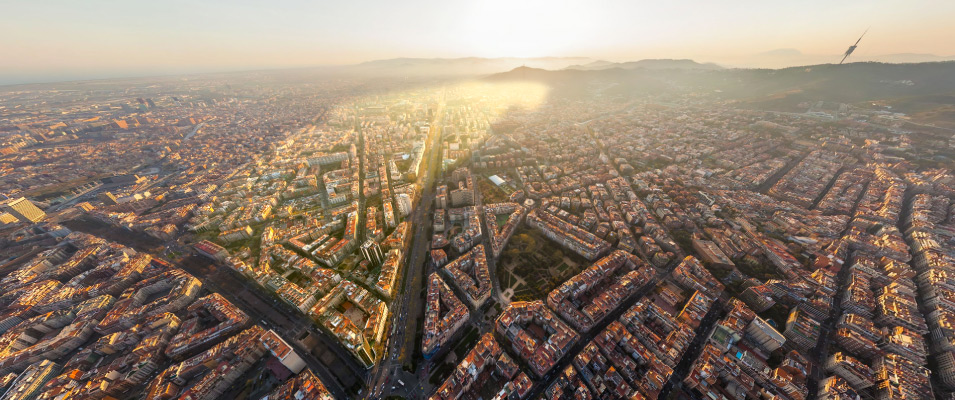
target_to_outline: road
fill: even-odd
[[[827,185],[821,190],[812,203],[808,209],[811,210],[816,210],[819,204],[822,200],[832,188],[841,175],[850,167],[844,165],[835,173],[827,183]]]
[[[493,286],[492,295],[502,307],[502,308],[508,304],[503,297],[496,271],[497,268],[496,263],[497,259],[493,255],[493,251],[491,245],[495,232],[491,232],[487,227],[487,221],[485,221],[483,230],[485,229],[483,243],[485,248],[487,261],[489,270],[489,275]],[[475,203],[482,218],[486,219],[483,207],[483,193],[476,186],[475,191]],[[479,177],[473,175],[473,182],[477,185]],[[482,334],[484,333],[482,329]]]
[[[755,191],[766,195],[770,189],[784,176],[790,172],[795,166],[802,162],[809,153],[805,153],[799,157],[790,161],[783,167],[753,189]]]
[[[411,359],[417,346],[416,339],[418,320],[421,314],[422,303],[420,294],[431,242],[430,231],[434,200],[434,182],[438,172],[440,151],[435,150],[441,136],[440,122],[443,115],[443,105],[439,105],[426,140],[425,158],[426,166],[425,172],[416,179],[421,188],[421,199],[407,220],[412,222],[412,243],[406,265],[403,290],[394,300],[391,305],[392,317],[392,331],[389,339],[387,351],[372,370],[365,392],[366,398],[378,398],[394,395],[413,398],[420,396],[425,389],[414,374],[403,370],[403,365]],[[403,381],[405,385],[397,384],[399,379]],[[390,387],[395,387],[394,393]]]
[[[363,130],[359,119],[356,119],[356,128],[358,140],[357,151],[359,170],[358,177],[359,187],[358,204],[357,211],[358,225],[357,240],[359,244],[365,243],[366,235],[366,231],[365,227],[367,215],[366,214],[366,206],[364,189],[365,185],[364,181],[366,172],[365,169],[366,155],[364,149],[364,139]]]

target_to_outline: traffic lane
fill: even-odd
[[[414,341],[414,335],[406,336],[407,332],[415,331],[417,319],[419,313],[415,312],[415,320],[407,319],[409,306],[416,310],[421,307],[416,303],[416,297],[409,298],[421,290],[415,288],[420,286],[420,267],[423,263],[421,257],[427,249],[426,244],[430,246],[430,238],[424,237],[422,218],[428,217],[433,205],[433,198],[431,177],[436,164],[431,162],[423,175],[423,179],[419,178],[424,193],[418,205],[408,218],[417,226],[417,230],[412,239],[411,253],[403,281],[406,289],[394,304],[400,310],[398,314],[407,324],[393,324],[391,338],[391,345],[388,349],[390,354],[386,359],[403,361],[408,352],[402,351],[417,345]],[[392,368],[383,369],[379,366],[372,375],[372,390],[369,390],[369,396],[375,395],[383,391],[377,384],[389,376],[383,372]],[[429,158],[433,161],[436,154],[433,150],[433,140],[434,134],[431,134],[427,150]]]

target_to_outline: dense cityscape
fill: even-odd
[[[917,123],[908,115],[881,104],[807,99],[784,111],[749,107],[718,91],[687,85],[678,90],[636,94],[599,79],[576,85],[542,82],[545,71],[523,67],[474,81],[454,79],[385,79],[259,72],[0,87],[0,399],[644,399],[880,399],[955,398],[955,175],[952,169],[955,141],[946,129]]]

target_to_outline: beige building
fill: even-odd
[[[22,222],[31,222],[35,223],[44,219],[47,214],[37,207],[31,202],[23,197],[15,199],[8,199],[0,202],[0,210],[1,210],[15,217]]]

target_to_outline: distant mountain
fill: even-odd
[[[784,68],[792,66],[825,64],[830,63],[837,63],[842,58],[842,54],[807,54],[793,48],[782,48],[745,56],[730,56],[717,60],[721,65],[739,68]],[[896,54],[869,55],[863,50],[854,53],[847,61],[854,62],[907,63],[950,61],[955,60],[955,56],[940,56],[932,54],[902,53]]]
[[[605,87],[605,94],[656,94],[709,93],[717,97],[753,107],[783,109],[790,108],[801,102],[821,100],[850,103],[891,99],[908,99],[909,104],[924,102],[935,104],[950,100],[955,92],[955,62],[942,62],[903,64],[861,62],[842,65],[826,64],[778,69],[720,69],[706,70],[684,69],[613,68],[588,71],[569,69],[551,71],[529,68],[520,68],[486,77],[487,81],[532,81],[544,83],[555,89],[555,93],[583,93],[587,88]]]
[[[612,62],[603,60],[597,60],[590,63],[581,65],[582,64],[577,64],[566,67],[565,69],[588,70],[596,70],[603,69],[611,67],[617,63]]]
[[[690,60],[652,59],[619,63],[582,57],[501,58],[466,57],[468,58],[401,58],[371,61],[337,68],[338,72],[376,77],[389,76],[428,77],[483,76],[522,67],[555,70],[569,69],[576,70],[601,70],[618,68],[627,70],[640,69],[717,70],[723,68],[715,64],[704,64]]]
[[[715,70],[724,69],[721,66],[710,63],[703,64],[689,59],[647,59],[631,62],[615,63],[604,61],[596,61],[592,63],[584,65],[571,65],[565,69],[590,70],[601,70],[614,68],[629,69],[654,69],[658,70],[665,69],[692,70]]]
[[[585,71],[571,69],[551,70],[522,66],[513,69],[507,72],[493,74],[486,77],[485,80],[492,81],[527,80],[550,82],[559,81],[569,77],[578,77],[582,78],[586,76]]]
[[[919,63],[930,62],[955,61],[955,56],[940,56],[932,54],[908,53],[901,53],[897,54],[891,54],[876,56],[860,56],[857,61],[872,61],[888,63]]]
[[[522,66],[547,69],[562,69],[572,65],[590,63],[596,60],[584,57],[551,57],[529,58],[490,58],[469,57],[465,58],[401,58],[371,61],[339,68],[343,72],[363,75],[380,76],[431,76],[440,77],[463,76],[481,76],[513,69]]]

